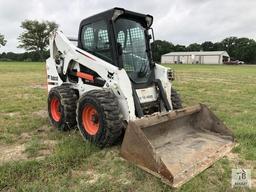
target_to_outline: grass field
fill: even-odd
[[[119,157],[119,146],[101,150],[84,141],[77,130],[61,133],[50,126],[47,119],[47,112],[46,103],[47,99],[45,66],[40,63],[0,63],[0,85],[1,89],[0,104],[0,191],[106,191],[152,192],[165,191],[174,191],[151,175],[128,163]],[[236,139],[239,144],[230,155],[217,162],[211,167],[190,181],[177,191],[250,191],[245,188],[231,188],[231,168],[252,168],[252,183],[256,187],[256,117],[256,67],[252,66],[183,65],[166,65],[176,70],[176,79],[174,85],[181,95],[185,106],[196,104],[200,102],[208,105],[234,132]]]

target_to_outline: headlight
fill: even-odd
[[[173,69],[168,69],[167,72],[167,76],[170,81],[174,81],[175,79],[175,73]]]

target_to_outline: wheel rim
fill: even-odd
[[[61,116],[60,107],[60,102],[58,98],[54,97],[53,97],[51,101],[51,105],[50,103],[51,109],[51,115],[55,122],[56,120],[56,122],[60,121]]]
[[[94,106],[90,105],[91,104],[86,104],[84,107],[82,114],[82,120],[83,126],[87,133],[91,134],[89,135],[94,135],[98,132],[99,128],[99,118],[98,113]]]

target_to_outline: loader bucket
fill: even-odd
[[[222,157],[232,149],[234,145],[234,138],[232,133],[203,103],[195,106],[186,108],[180,110],[158,114],[142,118],[134,121],[129,121],[121,148],[121,155],[127,160],[134,163],[138,166],[152,174],[161,178],[162,181],[175,188],[180,186],[210,166],[216,161]]]

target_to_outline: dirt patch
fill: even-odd
[[[89,177],[86,182],[90,184],[93,184],[97,182],[100,178],[100,176],[101,178],[103,174],[100,174],[91,169],[90,169],[86,171],[86,175]]]
[[[26,100],[31,100],[32,96],[33,98],[34,96],[28,93],[18,93],[20,94],[15,94],[15,96],[17,99]]]
[[[38,155],[35,157],[29,157],[27,153],[26,152],[26,145],[25,140],[27,140],[31,139],[31,135],[30,135],[27,133],[22,133],[20,137],[18,138],[22,138],[23,142],[23,144],[9,145],[1,145],[0,148],[0,165],[12,161],[26,160],[31,159],[35,159],[40,160],[38,159],[43,159],[47,156],[51,155],[53,153],[55,145],[57,144],[57,141],[53,140],[46,140],[42,141],[43,148],[42,146],[42,148],[38,150]]]
[[[36,129],[36,132],[39,133],[46,132],[52,129],[47,126],[49,125],[43,125],[43,126]]]
[[[36,129],[33,133],[33,135],[36,135],[40,137],[40,138],[44,138],[45,140],[49,139],[49,136],[50,132],[56,131],[54,130],[55,129],[47,125],[44,125]]]
[[[29,141],[32,137],[30,133],[25,132],[21,134],[18,138],[19,143],[23,143]]]
[[[85,170],[87,171],[79,170],[72,170],[71,174],[73,178],[77,178],[79,179],[84,178],[80,181],[83,182],[90,184],[93,184],[97,182],[101,177],[103,177],[104,174],[96,172],[96,171],[90,168],[91,169]]]
[[[14,113],[8,113],[5,115],[12,117],[19,115],[19,113],[12,112]]]
[[[55,140],[44,140],[43,143],[44,144],[51,147],[55,146],[57,143],[57,141]]]
[[[256,188],[256,179],[253,179],[252,177],[251,182],[251,186],[252,188]]]
[[[81,170],[72,170],[71,173],[72,177],[75,178],[81,178],[85,176],[85,171]]]
[[[12,161],[22,160],[27,159],[27,157],[25,153],[25,146],[24,144],[22,145],[6,145],[0,146],[0,164],[1,164]]]
[[[231,163],[232,167],[241,167],[245,168],[252,169],[255,167],[255,162],[252,160],[247,160],[240,157],[239,154],[230,152],[230,153],[226,155],[226,156]]]
[[[240,161],[239,157],[237,153],[233,153],[231,152],[227,154],[226,157],[232,162],[239,162]]]
[[[39,137],[47,138],[48,134],[49,133],[46,133],[50,131],[50,127],[49,129],[48,126],[45,125],[41,127],[32,132],[25,132],[21,133],[21,134],[17,139],[17,140],[19,144],[22,144],[31,140],[34,135],[41,136]],[[43,141],[43,143],[51,144],[52,143],[56,141],[49,140],[45,140],[47,141]]]
[[[105,152],[105,156],[104,159],[108,160],[112,161],[110,160],[116,160],[114,159],[124,161],[124,160],[120,155],[120,147],[118,146],[114,146],[116,147],[113,147]]]
[[[2,115],[8,117],[16,117],[20,115],[20,113],[18,112],[11,112],[9,113],[0,113],[0,115]]]
[[[45,141],[41,141],[40,144],[41,145],[40,150],[39,148],[36,156],[36,158],[37,160],[42,159],[46,158],[45,157],[50,155],[53,154],[54,149],[56,144],[57,144],[57,141],[55,140],[43,140]]]
[[[42,142],[45,147],[41,150],[38,152],[44,155],[45,156],[51,154],[52,154],[53,151],[55,146],[56,146],[58,142],[55,140],[45,140]]]
[[[47,118],[48,117],[48,113],[47,110],[41,110],[39,111],[33,112],[32,115],[35,115],[42,118]]]
[[[34,158],[37,160],[41,160],[47,157],[48,155],[49,157],[52,153],[52,150],[46,149],[42,149],[38,151],[38,153],[37,157]]]

